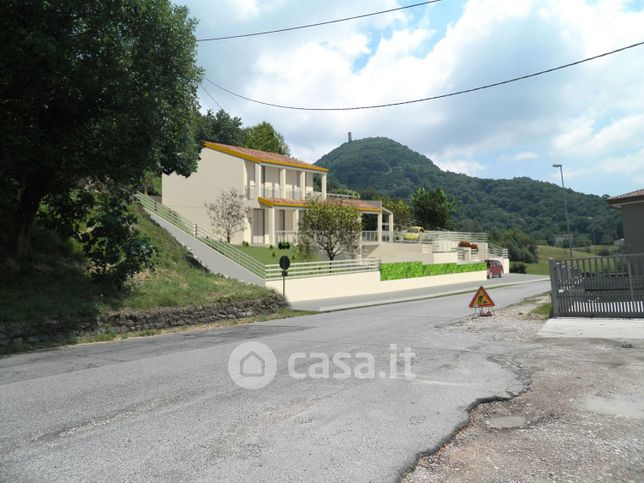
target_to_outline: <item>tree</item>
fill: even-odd
[[[243,193],[236,188],[232,188],[219,194],[215,202],[205,204],[211,221],[211,225],[215,233],[224,237],[229,244],[233,236],[244,229],[244,221],[248,212]]]
[[[242,146],[244,142],[244,131],[241,118],[232,116],[222,109],[215,114],[209,109],[205,115],[198,114],[198,120],[197,137],[199,141],[210,141],[235,146]]]
[[[490,231],[490,241],[508,249],[510,260],[519,262],[532,263],[537,262],[537,256],[536,245],[533,239],[527,234],[519,229],[515,228],[507,230],[502,230],[495,228]]]
[[[408,227],[412,223],[413,215],[411,207],[405,199],[387,197],[383,199],[383,206],[392,212],[394,217],[394,230],[400,231]]]
[[[0,129],[3,134],[0,143],[0,225],[0,229],[11,252],[18,255],[28,252],[31,228],[38,210],[44,205],[59,217],[49,221],[63,229],[82,229],[81,219],[88,216],[96,199],[82,194],[106,188],[112,193],[131,193],[141,182],[145,172],[188,175],[195,169],[199,148],[195,138],[194,125],[197,102],[196,91],[202,74],[196,65],[195,21],[189,18],[187,7],[174,6],[169,0],[102,1],[53,0],[48,2],[9,2],[4,5],[0,25],[0,65],[3,72],[0,87]],[[123,205],[111,204],[109,208],[123,214]]]
[[[411,198],[411,206],[417,222],[426,228],[450,228],[452,225],[452,215],[456,210],[457,202],[448,198],[444,191],[439,188],[432,190],[427,190],[421,187],[417,189]]]
[[[283,136],[276,131],[271,124],[267,122],[263,122],[252,127],[246,128],[244,138],[244,147],[290,156],[290,151],[284,140]]]
[[[303,244],[312,243],[318,246],[327,253],[329,260],[333,260],[339,253],[343,252],[353,255],[358,248],[361,229],[361,216],[359,211],[355,206],[340,200],[308,200],[307,209],[299,228],[299,234]]]

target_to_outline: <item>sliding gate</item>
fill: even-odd
[[[550,259],[549,263],[552,292],[553,312],[555,317],[577,316],[592,317],[644,318],[644,253],[635,255],[622,255],[558,260]]]

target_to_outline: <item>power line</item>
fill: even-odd
[[[203,85],[204,84],[200,84],[200,86],[202,89],[210,98],[219,108],[221,110],[223,110],[223,108]]]
[[[294,110],[309,111],[341,111],[360,110],[384,108],[404,105],[435,100],[459,95],[491,88],[535,77],[560,70],[594,60],[640,46],[644,45],[644,41],[637,43],[570,63],[533,73],[498,82],[463,90],[443,94],[429,97],[403,101],[372,105],[345,107],[331,107],[333,108],[291,106],[256,100],[234,92],[206,78],[205,80],[222,90],[232,95],[250,102],[277,108]]]
[[[217,41],[241,38],[264,35],[284,32],[309,28],[343,22],[398,11],[439,2],[443,0],[431,0],[422,2],[395,8],[343,18],[304,25],[257,32],[251,33],[226,36],[197,39],[197,42]]]

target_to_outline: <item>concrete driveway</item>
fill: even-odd
[[[439,445],[466,421],[468,408],[477,401],[508,397],[521,391],[526,383],[510,356],[512,340],[496,340],[493,334],[464,332],[451,323],[471,313],[467,306],[472,294],[335,312],[230,328],[80,346],[0,358],[0,481],[66,480],[140,480],[392,481],[414,463],[418,454]],[[250,341],[265,343],[275,356],[275,378],[262,389],[246,390],[233,382],[229,374],[229,357],[238,344]],[[499,307],[548,290],[547,281],[490,290]],[[324,354],[331,360],[340,352],[350,375],[331,364],[332,377],[324,378]],[[408,352],[413,378],[403,375]],[[289,370],[289,357],[298,352],[304,353],[293,360]]]

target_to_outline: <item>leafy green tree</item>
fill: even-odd
[[[241,118],[232,116],[222,109],[215,114],[209,109],[205,115],[198,113],[197,139],[200,141],[210,141],[235,146],[242,146],[244,142],[244,131]]]
[[[490,241],[508,249],[510,260],[519,262],[532,263],[538,261],[537,256],[536,245],[533,239],[527,234],[518,228],[513,228],[508,230],[494,229],[490,232]]]
[[[97,198],[97,203],[86,224],[86,229],[79,237],[83,245],[83,249],[90,261],[90,273],[101,282],[108,284],[117,289],[121,289],[129,278],[143,268],[152,268],[152,260],[155,250],[150,239],[139,234],[136,217],[129,209],[128,198],[123,193],[103,191]]]
[[[421,187],[417,189],[411,198],[411,205],[414,216],[418,223],[427,229],[443,228],[450,228],[453,224],[451,216],[456,212],[457,202],[448,198],[444,191],[439,188],[432,190],[427,190]]]
[[[405,199],[399,198],[394,198],[386,197],[383,201],[383,206],[392,212],[394,217],[394,230],[400,231],[410,226],[413,220],[413,213],[410,204]]]
[[[358,248],[362,224],[359,210],[354,206],[340,200],[328,200],[320,201],[312,199],[307,202],[307,209],[300,224],[299,235],[303,247],[314,245],[320,247],[327,255],[329,260],[333,260],[339,253],[344,252],[353,256]]]
[[[72,229],[79,238],[80,220],[88,215],[97,198],[83,195],[109,186],[110,193],[128,193],[140,186],[145,172],[188,175],[195,168],[199,150],[195,137],[196,91],[202,74],[196,65],[195,21],[189,18],[187,7],[174,6],[169,0],[103,1],[52,0],[47,2],[10,1],[4,4],[0,25],[0,63],[2,74],[0,85],[0,128],[3,134],[0,143],[0,224],[0,229],[11,253],[19,255],[28,253],[31,228],[40,206],[46,206],[45,212],[55,213],[50,221],[63,231]],[[113,231],[93,228],[82,236],[91,253],[98,253],[101,243],[107,248],[120,237],[112,237]],[[109,216],[124,216],[125,204],[107,203],[100,206],[100,211],[113,210]],[[108,225],[107,218],[96,226]],[[128,239],[137,233],[129,231]]]
[[[244,140],[244,147],[290,156],[290,149],[286,144],[282,135],[277,132],[272,125],[267,122],[263,122],[245,129]]]

